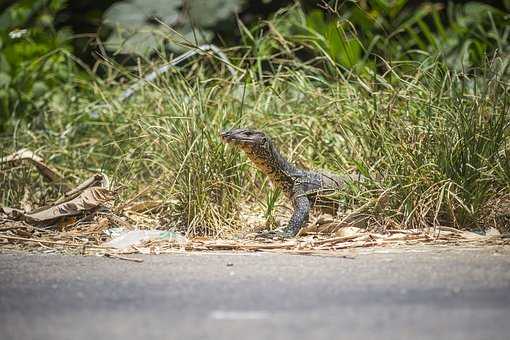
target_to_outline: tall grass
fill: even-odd
[[[461,73],[450,71],[439,63],[406,64],[401,67],[416,69],[412,75],[401,71],[397,62],[385,74],[361,78],[353,74],[326,73],[292,58],[259,60],[254,48],[230,54],[237,67],[245,72],[241,80],[212,65],[218,61],[198,59],[146,86],[129,101],[119,102],[117,98],[123,86],[112,80],[90,85],[92,95],[66,108],[56,107],[48,112],[45,130],[31,130],[29,126],[21,126],[15,133],[1,140],[4,155],[21,146],[35,149],[74,181],[93,171],[101,170],[109,174],[120,193],[119,204],[127,202],[151,202],[143,213],[159,217],[163,227],[176,226],[190,233],[223,237],[235,235],[252,227],[242,224],[241,214],[249,207],[266,206],[260,217],[273,220],[274,210],[289,203],[271,189],[266,178],[256,171],[243,155],[221,143],[218,131],[233,126],[247,126],[267,132],[282,151],[294,162],[306,168],[322,168],[339,173],[358,172],[368,178],[362,183],[353,183],[338,194],[343,204],[340,215],[361,214],[370,222],[366,227],[383,228],[415,228],[445,225],[461,228],[480,228],[492,226],[502,229],[509,228],[508,213],[510,181],[509,110],[509,83],[493,70],[497,61],[488,61],[484,69]],[[3,169],[0,174],[3,205],[18,206],[26,188],[32,188],[28,179],[23,187],[16,171]],[[113,80],[126,72],[112,68]]]
[[[435,68],[409,79],[403,79],[398,83],[407,85],[392,88],[392,93],[380,93],[374,99],[363,124],[350,124],[346,127],[350,136],[364,146],[362,155],[363,167],[375,172],[382,179],[372,182],[385,192],[386,205],[383,214],[399,224],[412,227],[446,225],[469,228],[482,227],[486,218],[496,207],[492,206],[494,200],[508,192],[510,181],[500,171],[508,167],[508,143],[510,116],[508,97],[509,85],[488,68],[470,76],[448,72],[440,67]]]

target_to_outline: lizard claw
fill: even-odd
[[[287,228],[281,227],[274,230],[265,230],[259,233],[258,234],[259,237],[267,238],[275,240],[283,240],[288,238],[294,236]]]
[[[288,227],[281,227],[275,230],[275,231],[278,237],[286,239],[289,238],[291,238],[297,235],[297,233],[292,229]]]
[[[274,230],[264,230],[258,233],[257,234],[258,237],[267,238],[271,238],[277,237],[277,232]]]

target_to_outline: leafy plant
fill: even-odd
[[[439,20],[434,20],[434,25],[438,34],[424,36],[429,46],[429,51],[438,55],[452,68],[457,70],[468,69],[473,66],[482,65],[487,57],[497,53],[505,58],[504,63],[508,66],[510,51],[510,15],[486,4],[475,2],[470,2],[464,5],[449,4],[447,10],[448,21],[446,26],[442,25]],[[507,66],[502,65],[501,72]]]
[[[148,56],[160,47],[168,47],[175,51],[182,51],[188,43],[199,44],[210,41],[214,33],[209,29],[232,16],[240,9],[243,0],[129,0],[113,4],[104,15],[104,23],[110,26],[113,30],[105,44],[108,49],[122,53]]]
[[[496,53],[507,58],[508,64],[510,29],[510,16],[489,5],[473,2],[462,5],[449,4],[447,10],[440,4],[422,3],[416,8],[407,5],[408,0],[390,1],[369,0],[361,2],[333,2],[336,6],[331,6],[324,10],[316,9],[306,13],[298,6],[279,12],[275,17],[269,30],[269,35],[263,44],[268,48],[278,49],[281,42],[285,45],[286,52],[304,46],[309,53],[322,56],[329,66],[341,67],[363,73],[367,70],[384,72],[388,70],[385,59],[392,62],[413,60],[418,61],[440,58],[453,69],[459,70],[483,64],[486,57]]]
[[[66,29],[56,30],[54,26],[54,19],[56,14],[66,3],[62,0],[35,0],[17,2],[0,14],[0,131],[5,130],[20,120],[32,118],[45,108],[49,102],[65,100],[63,88],[71,88],[77,73],[77,68],[71,53],[71,48],[69,42],[71,35]]]

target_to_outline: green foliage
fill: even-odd
[[[441,28],[442,24],[437,20],[433,21],[438,32],[444,32],[434,38],[427,37],[432,52],[439,54],[451,68],[458,70],[465,69],[474,66],[482,65],[486,56],[491,56],[497,51],[498,54],[506,57],[505,63],[507,64],[510,60],[508,57],[510,52],[510,15],[488,5],[471,1],[463,6],[450,4],[447,10],[449,26]]]
[[[212,28],[220,22],[233,16],[241,7],[242,0],[194,0],[190,1],[176,0],[129,0],[113,4],[104,15],[104,22],[114,29],[105,44],[107,48],[113,51],[128,54],[136,54],[147,57],[156,50],[167,47],[175,51],[181,51],[190,44],[196,45],[211,41],[213,34]]]
[[[53,22],[56,12],[64,6],[65,2],[61,0],[46,1],[42,0],[16,2],[0,15],[0,132],[22,119],[30,119],[40,111],[44,110],[51,101],[60,102],[65,99],[63,90],[71,84],[76,73],[76,65],[70,53],[71,49],[69,44],[70,32],[64,29],[56,31]]]
[[[325,19],[326,14],[322,11],[318,10],[314,10],[305,17],[305,23],[303,35],[315,43],[336,63],[348,68],[353,68],[363,57],[362,45],[357,36],[346,21],[342,22],[329,21]]]
[[[420,61],[439,58],[445,62],[450,68],[459,70],[483,64],[486,57],[496,53],[507,58],[508,64],[510,29],[510,17],[501,11],[488,5],[472,2],[462,5],[449,4],[447,10],[440,4],[421,3],[416,9],[406,5],[406,0],[393,1],[389,2],[375,0],[359,2],[344,1],[337,7],[329,7],[329,11],[315,10],[305,14],[298,6],[276,14],[271,32],[283,38],[286,44],[306,47],[309,52],[324,57],[330,65],[338,66],[363,73],[368,69],[374,71],[384,71],[388,68],[379,59],[395,62],[407,60]],[[278,49],[277,40],[269,36],[266,44]]]

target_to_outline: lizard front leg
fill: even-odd
[[[293,206],[294,210],[293,214],[290,219],[287,226],[283,231],[285,237],[292,237],[298,234],[299,230],[308,222],[310,209],[311,209],[311,204],[308,198],[302,190],[300,190],[295,192],[293,199]]]

